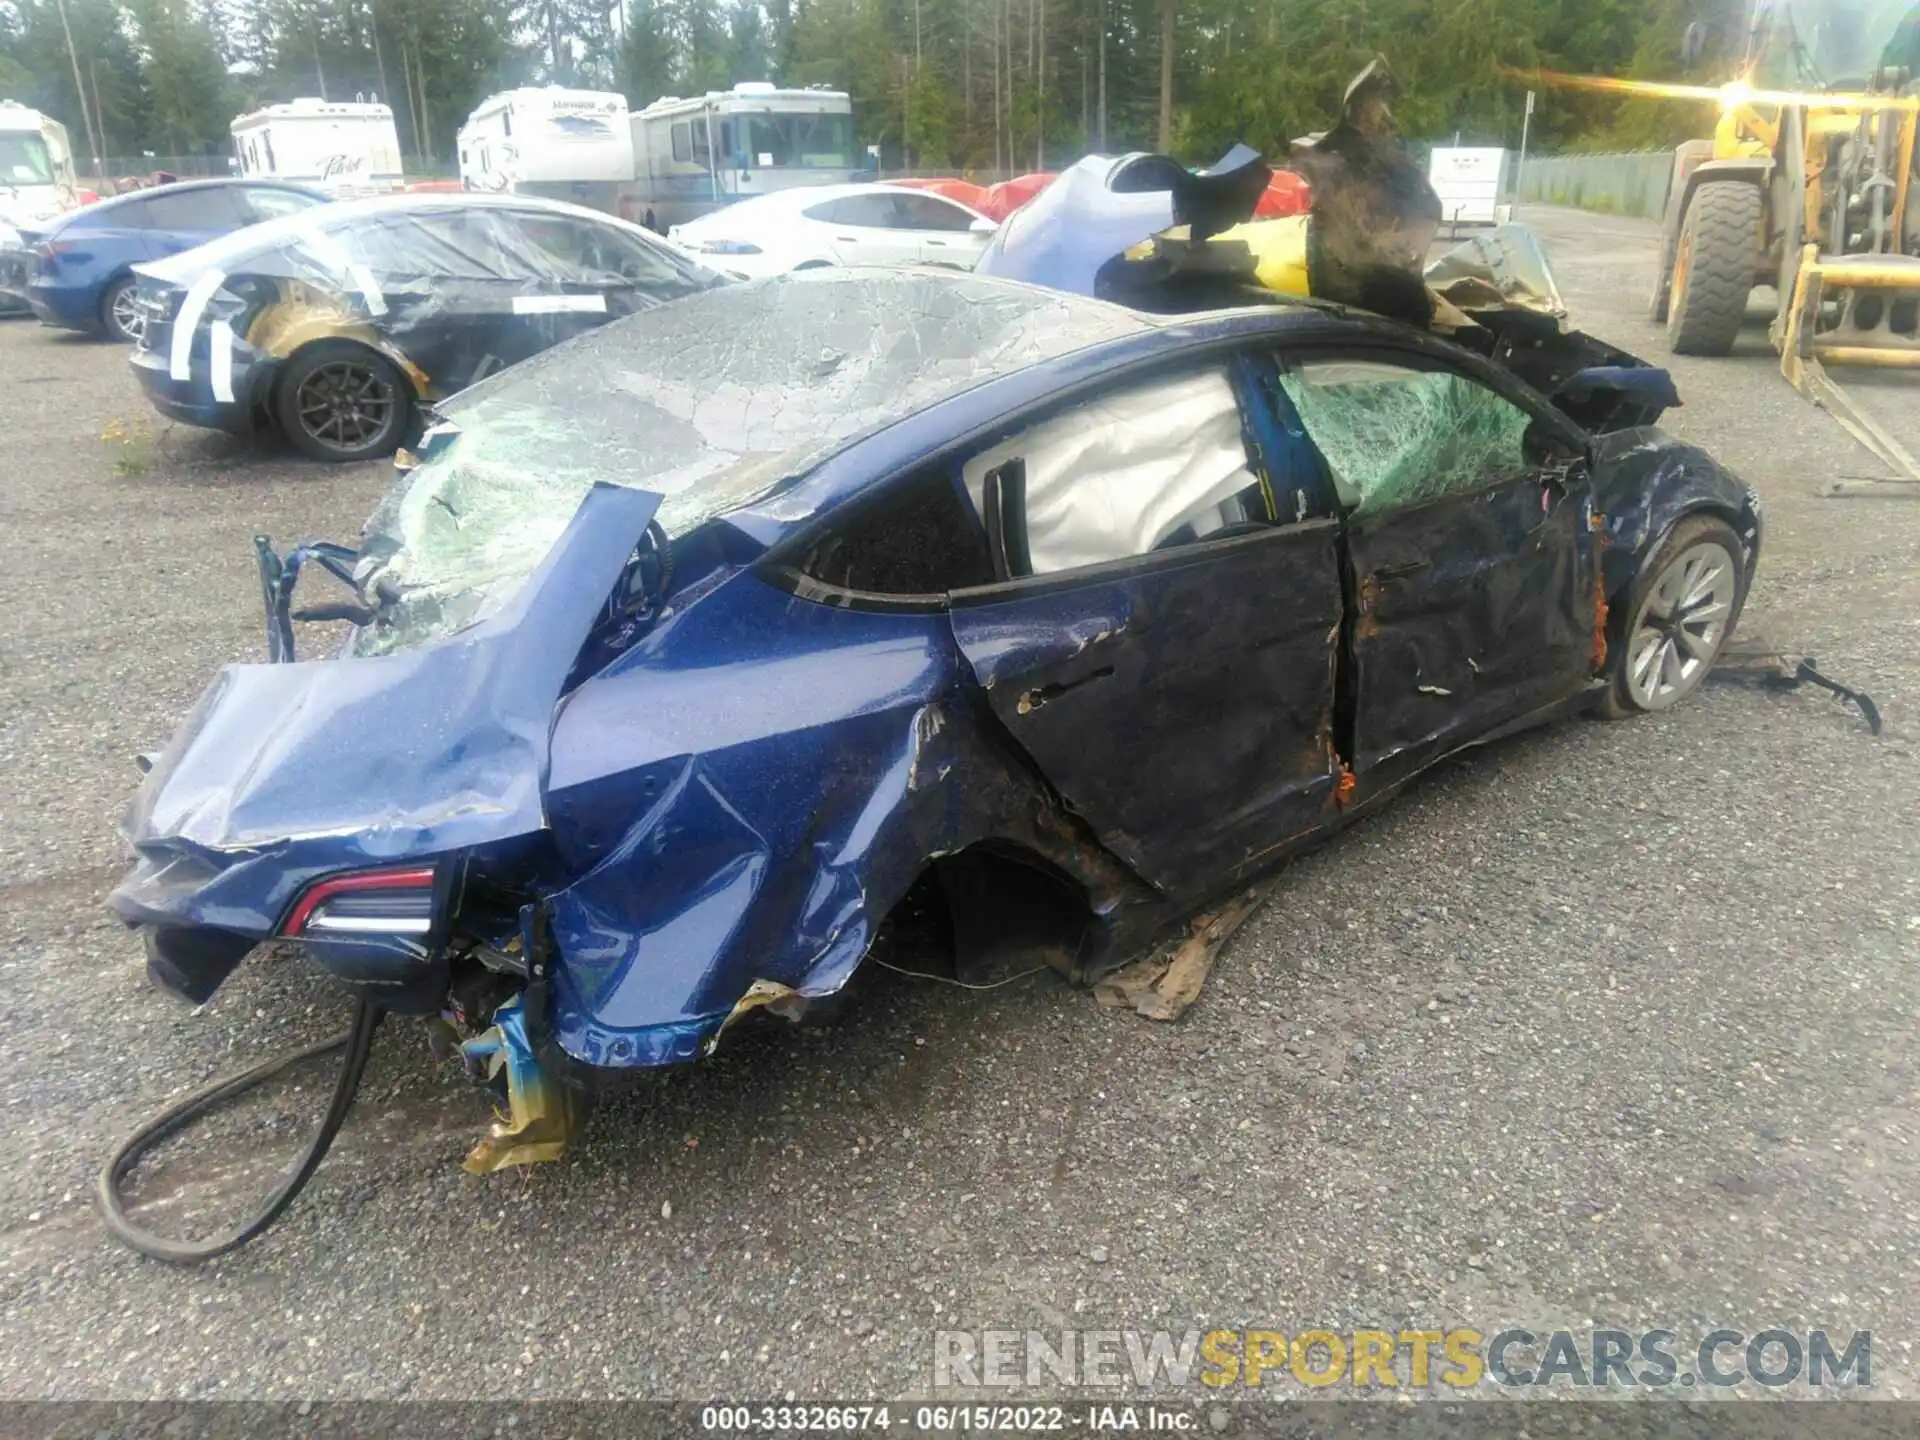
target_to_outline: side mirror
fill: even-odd
[[[996,233],[999,227],[996,221],[983,217],[975,219],[969,226],[969,232],[975,235],[990,236]]]
[[[1523,454],[1532,465],[1557,467],[1573,464],[1585,458],[1585,447],[1572,445],[1560,435],[1536,420],[1529,425],[1522,438]]]

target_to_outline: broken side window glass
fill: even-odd
[[[1282,385],[1325,460],[1341,503],[1355,513],[1370,514],[1488,487],[1526,471],[1524,440],[1532,417],[1478,382],[1448,371],[1411,369],[1374,361],[1329,360],[1304,363],[1282,376]]]
[[[835,523],[796,560],[796,569],[821,583],[841,589],[875,594],[933,596],[952,590],[990,584],[995,578],[982,525],[953,479],[944,470],[932,470],[888,486],[875,500],[852,509],[845,520]]]
[[[984,507],[987,476],[1018,460],[1024,473],[1022,515],[1030,574],[1046,574],[1145,554],[1160,548],[1210,538],[1230,526],[1270,523],[1273,514],[1249,462],[1238,401],[1223,366],[1120,389],[1059,413],[973,456],[963,467],[964,483],[977,511]]]

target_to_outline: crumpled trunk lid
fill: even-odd
[[[272,933],[295,896],[314,876],[343,869],[391,865],[513,838],[544,827],[542,795],[554,709],[593,626],[660,501],[654,493],[599,483],[543,563],[510,603],[491,618],[434,644],[369,658],[229,666],[221,673],[147,775],[123,829],[138,859],[108,903],[129,923],[208,926],[260,937]]]

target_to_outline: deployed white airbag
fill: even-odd
[[[1237,399],[1223,369],[1135,386],[1066,411],[971,458],[963,467],[963,482],[980,511],[986,474],[1010,460],[1025,461],[1027,543],[1033,574],[1043,574],[1145,554],[1184,525],[1202,536],[1223,524],[1222,503],[1257,482],[1249,469]]]

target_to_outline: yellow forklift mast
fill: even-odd
[[[1750,19],[1740,74],[1718,93],[1720,114],[1712,138],[1679,146],[1666,207],[1662,259],[1650,308],[1677,354],[1724,355],[1732,348],[1755,286],[1773,286],[1780,301],[1770,334],[1789,382],[1835,418],[1901,478],[1897,481],[1836,481],[1827,493],[1920,493],[1920,464],[1826,374],[1825,365],[1920,366],[1920,216],[1910,204],[1920,93],[1920,5],[1913,0],[1760,0]]]

